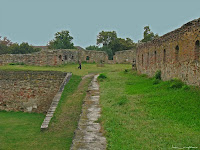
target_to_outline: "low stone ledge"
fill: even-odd
[[[62,83],[59,90],[55,96],[48,111],[44,120],[41,126],[41,131],[43,131],[47,129],[48,129],[49,125],[50,122],[54,114],[54,112],[55,112],[61,96],[65,86],[69,81],[71,76],[72,76],[72,73],[67,73],[67,74]]]

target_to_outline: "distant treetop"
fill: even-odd
[[[73,37],[69,35],[69,31],[65,30],[63,30],[63,31],[55,33],[55,38],[48,43],[47,45],[49,49],[73,49],[75,48],[73,42],[72,44]]]
[[[145,26],[144,28],[143,39],[140,41],[138,42],[145,42],[152,41],[154,39],[159,37],[158,34],[155,34],[151,31],[149,26]]]
[[[1,38],[1,35],[0,38],[0,54],[25,54],[30,53],[37,52],[41,50],[40,48],[35,48],[31,46],[27,43],[24,42],[20,44],[16,43],[12,43],[9,39],[6,38],[8,37]]]

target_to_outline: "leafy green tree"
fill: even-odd
[[[104,46],[100,48],[99,47],[99,51],[105,51],[108,55],[108,59],[111,60],[113,59],[113,54],[112,49],[108,46]]]
[[[158,34],[154,34],[150,29],[149,26],[145,26],[144,29],[144,33],[143,34],[144,38],[140,41],[138,42],[146,42],[151,41],[156,38],[159,37]]]
[[[113,52],[113,55],[116,51],[129,50],[135,48],[136,48],[136,44],[129,38],[124,39],[120,38],[117,38],[117,39],[113,41],[110,45],[111,48]]]
[[[135,43],[129,38],[124,39],[120,38],[117,37],[117,33],[114,31],[102,31],[98,34],[97,39],[97,44],[98,46],[93,45],[91,46],[86,47],[87,50],[95,50],[104,51],[108,53],[109,59],[112,59],[116,51],[127,50],[134,48],[136,48],[136,43]],[[102,44],[102,47],[99,47],[100,44]]]
[[[102,31],[98,34],[97,39],[97,45],[103,44],[103,46],[109,46],[111,42],[112,42],[117,39],[117,33],[114,31]]]
[[[51,40],[48,44],[48,46],[47,44],[48,48],[53,49],[73,49],[75,48],[73,42],[72,44],[73,37],[69,35],[69,31],[65,30],[64,30],[60,32],[57,32],[55,35],[55,39]]]
[[[9,47],[9,52],[12,54],[24,54],[36,52],[40,51],[40,48],[34,48],[27,43],[24,42],[20,44],[20,45],[16,43],[15,43],[10,46]]]
[[[86,46],[86,50],[99,50],[99,47],[94,45],[91,45],[87,47]]]
[[[104,46],[100,47],[93,45],[91,46],[86,47],[86,50],[90,50],[103,51],[107,53],[108,54],[108,58],[111,59],[113,58],[113,54],[111,48],[108,46]]]
[[[2,38],[2,36],[0,36],[0,54],[5,54],[9,53],[9,51],[8,46],[9,46],[13,43],[6,37]]]
[[[24,43],[24,42],[19,45],[18,43],[13,43],[8,39],[6,38],[8,37],[1,38],[1,35],[0,38],[0,54],[25,54],[30,53],[37,52],[41,50],[40,48],[34,48],[27,43]]]

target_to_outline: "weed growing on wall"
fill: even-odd
[[[8,65],[27,65],[23,62],[18,62],[16,63],[11,63]]]
[[[160,80],[161,80],[161,71],[159,70],[155,73],[154,78]]]

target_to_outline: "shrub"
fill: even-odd
[[[139,76],[147,78],[148,76],[146,74],[142,74]]]
[[[155,73],[154,78],[160,80],[161,80],[161,71],[159,70]]]
[[[125,68],[124,73],[128,73],[128,71],[130,70],[126,69]]]
[[[160,82],[160,80],[159,79],[155,79],[154,77],[153,81],[153,85],[159,84]]]
[[[102,73],[102,74],[99,75],[98,78],[99,81],[102,81],[108,77],[106,75]]]
[[[191,88],[187,85],[185,85],[181,87],[183,88],[181,89],[185,90],[189,90]]]
[[[23,62],[19,62],[15,63],[11,63],[8,65],[25,65],[25,63]]]
[[[173,79],[169,82],[171,82],[170,87],[171,88],[176,89],[177,88],[181,88],[185,85],[184,84],[180,79]]]

